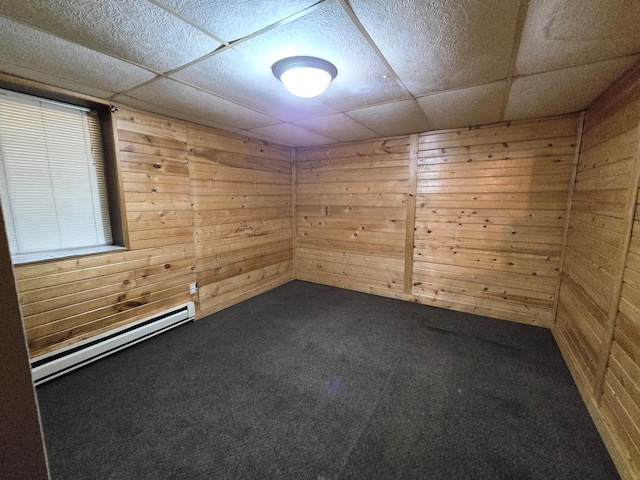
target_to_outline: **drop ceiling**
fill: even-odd
[[[640,60],[640,1],[636,0],[322,0],[205,0],[3,0],[0,4],[0,71],[92,96],[290,146],[310,146],[561,114],[584,109],[626,70]],[[293,54],[317,56],[336,64],[338,75],[325,93],[314,99],[300,99],[289,94],[271,72],[273,62]]]

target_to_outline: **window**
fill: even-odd
[[[110,249],[113,244],[100,120],[97,112],[91,109],[0,89],[0,196],[10,248],[14,262],[31,261]]]

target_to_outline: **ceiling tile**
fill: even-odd
[[[237,50],[253,59],[256,65],[261,65],[264,72],[269,72],[272,64],[283,58],[300,55],[320,57],[333,63],[338,68],[338,75],[323,94],[317,98],[337,111],[343,111],[373,104],[408,98],[409,96],[389,74],[388,70],[363,37],[337,2],[328,2],[302,18],[264,33],[237,46]]]
[[[214,121],[208,118],[200,117],[191,113],[175,110],[161,105],[157,105],[122,94],[113,97],[113,102],[116,104],[120,104],[140,109],[145,111],[178,119],[212,127],[233,132],[238,130],[238,129],[222,123]]]
[[[5,18],[0,17],[0,30],[2,34],[2,49],[0,49],[0,70],[16,75],[25,77],[51,85],[102,98],[107,98],[117,92],[125,90],[154,77],[153,73],[136,66],[94,51]]]
[[[102,99],[108,99],[114,92],[109,91],[75,82],[55,75],[33,70],[27,67],[17,66],[6,63],[0,62],[0,71],[14,76],[36,81],[46,85],[62,88],[71,92],[79,93]]]
[[[0,14],[26,24],[31,25],[78,44],[159,71],[168,71],[215,50],[220,44],[209,36],[149,2],[138,0],[117,1],[113,0],[77,1],[61,0],[41,0],[34,2],[19,0],[3,0],[0,4]]]
[[[293,123],[296,125],[310,131],[338,141],[355,141],[372,139],[378,137],[378,134],[347,116],[343,114],[335,114],[303,120]]]
[[[626,70],[636,63],[640,57],[635,55],[627,57],[549,72],[520,77],[514,79],[510,92],[504,119],[511,120],[541,117],[566,113],[582,110],[592,103],[610,84]]]
[[[279,124],[266,127],[251,129],[251,132],[258,135],[264,135],[282,143],[284,142],[288,145],[295,147],[313,146],[330,144],[336,141],[316,134],[291,124]]]
[[[485,85],[458,90],[434,94],[416,99],[436,128],[441,129],[481,125],[499,121],[503,99],[505,95],[505,81],[500,81]]]
[[[527,14],[516,64],[516,74],[521,75],[554,70],[607,59],[614,57],[640,52],[640,2],[636,0],[618,0],[614,1],[590,0],[573,1],[559,0],[531,0]]]
[[[127,92],[128,96],[159,106],[166,107],[181,112],[242,129],[251,129],[278,123],[277,120],[234,103],[184,84],[169,79],[163,78],[141,87]]]
[[[214,56],[176,73],[171,76],[201,88],[217,95],[247,106],[284,121],[292,121],[319,115],[334,113],[336,111],[315,98],[303,99],[290,94],[273,74],[270,67],[255,59],[231,49],[228,49]]]
[[[239,39],[284,19],[303,10],[317,2],[317,0],[279,0],[275,2],[266,2],[262,0],[210,0],[206,1],[198,0],[158,0],[158,3],[166,6],[217,37],[228,42]]]
[[[406,86],[416,96],[443,90],[448,90],[482,84],[506,78],[514,41],[515,29],[520,1],[510,0],[463,0],[447,2],[440,0],[390,2],[386,0],[351,0],[350,4],[367,31]]]
[[[315,145],[434,130],[496,122],[503,102],[502,83],[508,75],[520,5],[528,6],[507,112],[509,119],[533,118],[583,109],[632,63],[640,58],[640,0],[460,0],[456,2],[441,0],[135,0],[1,0],[0,5],[0,71],[98,97],[112,98],[138,108],[224,129],[245,131],[273,142],[290,145]],[[338,75],[325,93],[314,99],[301,99],[288,93],[271,72],[271,65],[282,57],[308,55],[326,58],[338,67]],[[348,15],[351,8],[388,62],[384,61]],[[234,41],[286,19],[282,24],[219,51],[220,41]],[[156,71],[175,73],[154,79]],[[419,98],[413,101],[406,87]]]
[[[404,135],[404,134],[424,132],[433,129],[433,127],[419,106],[412,100],[395,102],[373,106],[347,112],[347,115],[382,136]]]

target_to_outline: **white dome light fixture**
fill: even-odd
[[[305,98],[309,98],[317,96],[324,92],[330,83],[337,76],[337,69],[334,65],[327,61],[319,58],[307,56],[296,56],[279,60],[271,67],[273,73],[284,85],[289,92],[299,97]]]

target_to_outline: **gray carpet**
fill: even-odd
[[[295,281],[199,321],[183,326],[37,388],[51,470],[54,479],[493,479],[619,479],[549,331],[541,329],[303,282]]]

